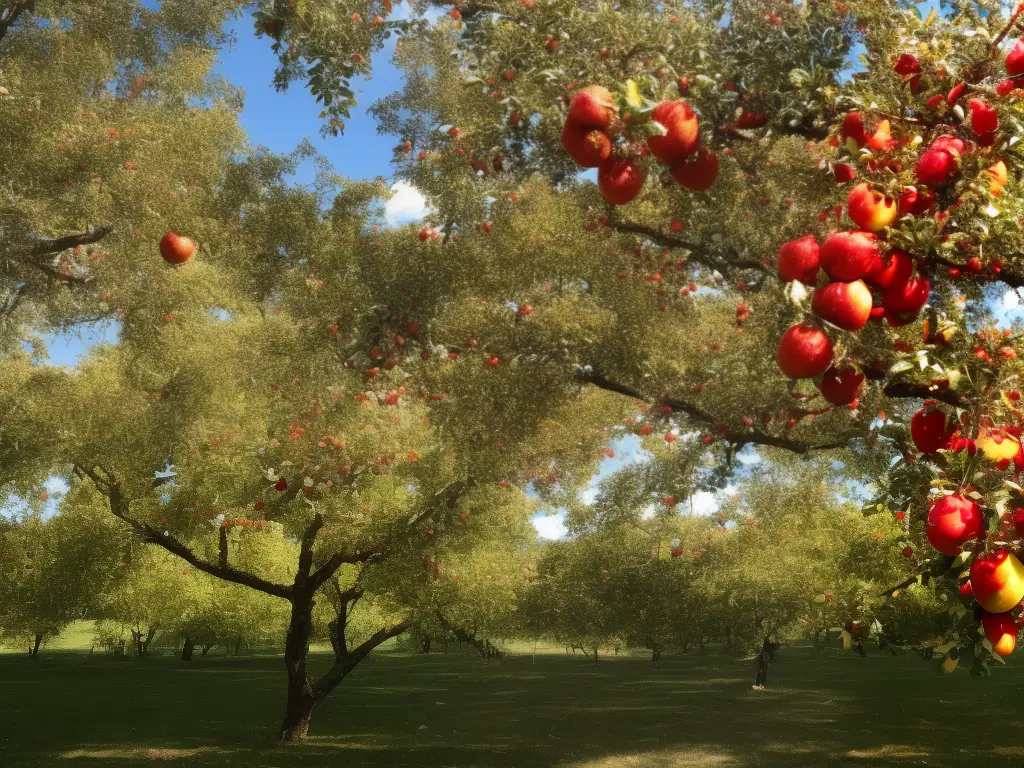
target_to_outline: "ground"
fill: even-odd
[[[1024,765],[1016,712],[1024,665],[1010,665],[984,680],[972,679],[964,672],[943,676],[916,656],[895,658],[875,653],[865,659],[833,649],[784,648],[769,672],[768,691],[752,692],[753,662],[721,654],[666,656],[658,666],[640,657],[603,658],[596,668],[581,657],[521,652],[502,662],[488,662],[466,655],[378,653],[361,666],[316,713],[308,743],[282,748],[272,742],[285,691],[282,661],[272,657],[208,658],[188,666],[169,656],[139,662],[50,648],[37,660],[0,654],[0,763],[6,768],[68,766],[195,766],[395,768],[657,768],[850,766],[976,766],[987,760],[999,765]]]

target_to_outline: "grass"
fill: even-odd
[[[769,691],[752,692],[753,663],[722,655],[666,657],[658,666],[643,658],[604,658],[596,668],[578,656],[524,653],[490,664],[466,655],[377,653],[358,669],[315,714],[309,742],[284,748],[272,742],[283,704],[284,681],[282,660],[270,657],[212,658],[187,666],[169,656],[138,662],[65,651],[45,654],[35,661],[16,655],[0,655],[0,763],[4,766],[195,766],[395,768],[401,766],[443,768],[683,768],[828,766],[973,766],[986,759],[1001,765],[1024,765],[1024,747],[1015,729],[1014,703],[1024,679],[1024,667],[1009,665],[986,680],[971,679],[965,672],[943,677],[920,659],[786,648],[769,671]],[[329,658],[318,654],[316,664],[325,666]]]

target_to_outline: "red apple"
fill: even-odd
[[[673,166],[671,173],[672,177],[682,186],[693,191],[705,191],[710,188],[717,178],[719,170],[719,160],[715,153],[702,147],[697,152],[695,156]]]
[[[947,416],[942,410],[926,406],[917,411],[912,417],[910,423],[910,430],[912,439],[918,450],[925,454],[930,454],[942,449],[947,449],[954,430],[954,425],[947,425]]]
[[[647,143],[652,154],[662,163],[672,164],[692,154],[697,150],[699,137],[699,118],[687,102],[682,100],[661,102],[651,111],[651,119],[665,130],[665,135],[650,136]]]
[[[585,126],[570,118],[566,122],[561,135],[561,142],[566,151],[576,163],[585,168],[598,167],[611,157],[612,145],[610,138],[601,130]]]
[[[875,232],[881,231],[892,224],[895,220],[897,215],[897,207],[895,201],[878,191],[873,189],[866,183],[861,183],[854,187],[850,192],[847,199],[848,213],[851,219],[860,229]]]
[[[876,235],[870,232],[855,231],[831,233],[820,248],[821,265],[830,279],[848,282],[858,280],[865,277],[878,268],[881,263],[881,258],[878,248]]]
[[[180,265],[189,261],[194,255],[196,250],[195,243],[189,238],[178,235],[172,232],[168,232],[162,238],[159,246],[161,255],[166,262],[173,265]]]
[[[797,280],[807,285],[814,285],[820,268],[819,247],[816,238],[812,233],[785,243],[780,247],[778,263],[778,272],[780,279],[787,282]]]
[[[916,56],[904,53],[900,55],[894,67],[894,71],[901,76],[904,81],[909,83],[911,92],[916,94],[920,88],[921,75],[920,74],[921,68],[920,63]]]
[[[915,168],[916,177],[919,182],[935,187],[945,185],[959,169],[959,159],[965,150],[965,143],[957,137],[944,135],[935,139],[931,145],[918,158]]]
[[[847,163],[836,163],[833,167],[834,176],[837,183],[845,183],[851,181],[856,178],[857,174],[855,166]]]
[[[898,207],[900,215],[911,215],[916,217],[921,215],[928,211],[933,205],[935,196],[933,191],[920,191],[912,186],[907,186],[901,193],[899,200]]]
[[[849,405],[858,400],[863,390],[865,376],[853,367],[834,366],[826,370],[817,386],[825,400],[835,405]]]
[[[873,134],[867,140],[866,147],[874,152],[887,152],[892,151],[895,147],[896,142],[891,135],[891,128],[889,120],[883,120],[878,123]]]
[[[569,117],[578,123],[588,127],[603,129],[608,128],[616,116],[616,111],[611,92],[602,86],[593,85],[582,89],[574,94],[571,100],[569,110]]]
[[[850,152],[856,152],[859,148],[863,147],[867,140],[866,136],[864,123],[862,114],[858,111],[850,111],[843,119],[840,130],[840,136]]]
[[[902,285],[909,281],[914,269],[914,261],[910,256],[901,251],[893,251],[879,263],[879,267],[870,272],[866,279],[873,285],[880,289],[885,290],[894,286]]]
[[[955,495],[942,497],[932,502],[929,508],[925,532],[930,543],[940,553],[953,556],[958,555],[964,543],[978,538],[985,526],[985,517],[979,505],[972,500]]]
[[[1011,77],[1024,74],[1024,41],[1018,40],[1014,47],[1007,56],[1005,61],[1007,73]]]
[[[1010,655],[1015,648],[1019,627],[1013,616],[1009,613],[994,614],[985,612],[980,619],[986,638],[991,643],[994,653],[1002,657]]]
[[[831,365],[833,353],[832,342],[821,329],[803,323],[799,323],[790,327],[779,341],[776,357],[777,365],[787,377],[795,379],[804,378],[812,378],[824,372]]]
[[[623,205],[635,199],[643,187],[645,179],[645,173],[636,163],[630,160],[610,160],[599,168],[598,175],[598,184],[601,195],[608,202],[614,205]]]
[[[983,609],[991,613],[1003,613],[1012,609],[1024,598],[1024,567],[1015,555],[1005,550],[994,550],[974,559],[970,568],[970,578],[975,598]]]
[[[998,127],[998,118],[997,111],[992,107],[982,98],[975,98],[968,101],[971,112],[970,122],[972,131],[980,136],[994,133]]]
[[[904,283],[894,285],[882,292],[882,305],[885,311],[886,318],[891,327],[905,325],[915,320],[926,303],[930,293],[930,282],[923,275],[917,275]]]
[[[851,282],[834,282],[816,290],[812,299],[812,309],[819,317],[844,330],[851,331],[858,331],[868,322],[872,306],[872,294],[863,281],[858,280]]]

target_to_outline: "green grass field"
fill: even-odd
[[[308,743],[283,748],[272,743],[285,689],[282,662],[274,657],[209,658],[187,666],[169,656],[139,662],[66,651],[48,651],[36,661],[10,654],[0,657],[0,766],[302,766],[476,768],[692,768],[708,766],[977,766],[983,759],[1002,766],[1024,766],[1024,746],[1017,730],[1024,666],[1009,666],[985,681],[972,679],[964,672],[944,677],[916,657],[858,656],[848,653],[786,647],[770,670],[768,692],[751,691],[752,663],[722,655],[667,657],[657,666],[642,658],[604,658],[596,668],[580,657],[523,654],[490,664],[466,655],[378,653],[357,670],[315,714]]]

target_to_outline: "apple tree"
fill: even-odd
[[[0,517],[0,638],[9,644],[26,642],[31,657],[37,656],[43,643],[57,635],[75,620],[91,618],[99,608],[101,593],[115,577],[118,564],[127,539],[94,495],[87,491],[79,496],[78,503],[63,513],[45,519],[41,513],[46,491],[11,517]]]

